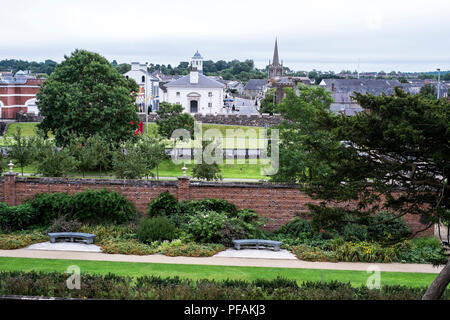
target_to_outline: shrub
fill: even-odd
[[[286,236],[295,238],[303,236],[305,233],[312,234],[313,232],[311,221],[303,218],[295,217],[292,221],[287,224],[283,225],[280,229],[275,232],[275,234],[281,234]]]
[[[338,261],[332,252],[325,251],[319,248],[310,246],[305,244],[301,244],[291,248],[292,253],[296,255],[299,260],[308,261],[326,262],[327,261],[334,262]]]
[[[442,246],[440,241],[436,238],[432,237],[420,237],[422,238],[417,238],[410,241],[406,241],[404,246],[400,247],[398,250],[398,260],[402,262],[419,263],[431,263],[435,265],[445,264],[448,260],[448,256],[446,252]]]
[[[369,235],[369,239],[377,241],[388,240],[395,240],[408,237],[411,233],[410,227],[406,223],[402,217],[394,219],[395,215],[389,212],[384,211],[374,216],[370,217],[368,229]]]
[[[339,261],[354,262],[379,262],[386,263],[396,261],[397,256],[395,247],[393,246],[384,247],[377,243],[370,241],[346,242],[338,238],[333,241],[332,245],[333,251],[336,257]]]
[[[0,202],[0,229],[4,231],[11,231],[24,229],[36,223],[37,223],[37,216],[36,212],[29,203],[25,203],[18,206],[8,206],[7,204]]]
[[[99,223],[100,222],[123,223],[129,221],[135,217],[136,209],[132,203],[122,195],[114,191],[103,189],[101,190],[88,190],[78,193],[73,196],[73,209],[72,218],[82,221],[93,222]]]
[[[226,249],[223,245],[219,244],[205,244],[187,243],[183,243],[179,240],[175,240],[171,242],[163,242],[159,248],[159,252],[168,256],[178,256],[201,257],[209,257],[214,255],[221,251]]]
[[[27,231],[26,233],[22,232],[21,233],[7,234],[0,234],[0,249],[5,250],[17,249],[26,247],[32,244],[37,243],[48,241],[49,237],[45,234],[41,232],[35,231]]]
[[[137,236],[140,241],[146,243],[150,243],[154,241],[171,240],[175,238],[175,234],[176,228],[167,218],[163,216],[159,216],[143,220],[139,226],[137,230]]]
[[[192,234],[197,242],[208,243],[220,242],[222,237],[222,233],[221,232],[224,227],[227,220],[226,214],[213,211],[204,211],[190,217],[188,228],[188,232]]]
[[[236,216],[238,212],[238,208],[234,204],[227,201],[223,199],[218,199],[204,198],[206,199],[198,200],[184,201],[180,202],[180,210],[183,214],[188,215],[195,215],[197,212],[208,211],[224,212],[231,216]]]
[[[171,194],[167,191],[165,191],[156,198],[151,201],[148,206],[148,215],[151,217],[163,215],[169,217],[175,214],[179,211],[179,205],[177,199]]]
[[[133,204],[122,195],[114,191],[110,191],[105,189],[99,190],[88,190],[72,195],[64,193],[42,193],[34,195],[34,197],[28,200],[39,216],[39,221],[44,225],[48,225],[57,218],[62,215],[66,215],[68,219],[77,220],[83,222],[93,222],[98,223],[103,222],[122,223],[126,222],[135,217],[136,210]]]
[[[341,232],[341,236],[346,240],[350,241],[355,240],[359,240],[363,241],[368,240],[370,239],[369,234],[369,232],[367,226],[362,225],[353,223],[347,223],[342,227]]]
[[[32,198],[27,200],[27,201],[34,209],[39,216],[39,220],[42,225],[49,225],[53,220],[62,215],[66,215],[70,216],[73,211],[73,200],[72,196],[66,193],[54,192],[56,193],[39,193],[35,194]]]
[[[142,243],[137,240],[133,239],[108,238],[100,242],[99,245],[101,246],[102,252],[110,254],[115,254],[138,255],[149,255],[157,253],[158,251],[155,246],[149,245]]]
[[[54,220],[50,226],[47,230],[47,232],[51,233],[58,232],[76,232],[80,229],[82,225],[80,221],[74,220],[69,220],[68,221],[67,216],[63,215]]]

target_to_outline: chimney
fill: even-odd
[[[331,87],[331,91],[334,92],[335,90],[335,86],[334,82],[332,82]]]
[[[132,71],[136,71],[140,69],[140,63],[138,62],[131,62],[131,69]]]
[[[190,72],[190,83],[193,84],[198,84],[198,81],[199,77],[197,68],[193,67]]]

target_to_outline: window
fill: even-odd
[[[212,97],[212,92],[208,92],[208,97]]]
[[[208,104],[209,109],[210,108],[212,108],[212,103],[210,101]]]
[[[179,97],[180,97],[180,92],[176,92],[176,96]]]
[[[142,76],[142,82],[145,82],[145,76]]]

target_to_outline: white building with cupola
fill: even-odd
[[[189,74],[178,79],[165,84],[167,91],[165,97],[165,101],[174,104],[181,104],[185,112],[193,114],[199,113],[202,114],[219,114],[224,113],[224,93],[225,85],[207,76],[203,75],[203,59],[198,50],[191,59],[191,70]]]

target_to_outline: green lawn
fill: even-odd
[[[242,179],[250,179],[267,180],[268,176],[261,175],[261,167],[268,168],[269,165],[263,160],[252,160],[258,163],[251,163],[247,160],[232,160],[234,164],[227,164],[224,159],[224,163],[219,165],[222,171],[223,178]],[[182,175],[182,170],[183,164],[175,164],[170,160],[164,160],[160,166],[159,171],[159,177],[177,177]],[[109,172],[105,172],[91,171],[84,174],[88,177],[91,176],[114,179],[113,173]],[[36,174],[36,165],[30,165],[25,167],[24,168],[24,174]],[[187,175],[192,176],[193,161],[189,160],[186,160],[185,164],[188,169]],[[68,175],[70,177],[79,178],[83,177],[81,172],[74,172]],[[20,167],[16,166],[14,168],[14,172],[21,173]],[[156,177],[156,170],[153,171]],[[244,162],[246,163],[239,163]]]
[[[310,269],[275,268],[257,267],[207,266],[203,265],[167,264],[145,263],[114,262],[100,261],[69,260],[0,257],[0,271],[11,271],[15,270],[24,271],[64,272],[69,265],[76,265],[80,267],[82,273],[99,274],[106,274],[111,273],[136,277],[146,275],[154,275],[164,277],[171,277],[178,276],[182,278],[223,280],[228,279],[238,279],[251,281],[257,279],[272,279],[280,276],[291,279],[295,279],[299,283],[306,281],[329,281],[336,280],[342,282],[349,282],[354,286],[359,286],[366,283],[370,274],[363,271],[322,270]],[[381,272],[381,285],[403,285],[411,287],[426,287],[436,278],[436,274],[391,272]]]
[[[11,123],[8,127],[8,129],[5,135],[5,137],[12,137],[13,135],[20,126],[22,133],[23,136],[32,136],[36,134],[35,131],[36,127],[38,123],[30,122],[26,122],[28,123]]]

